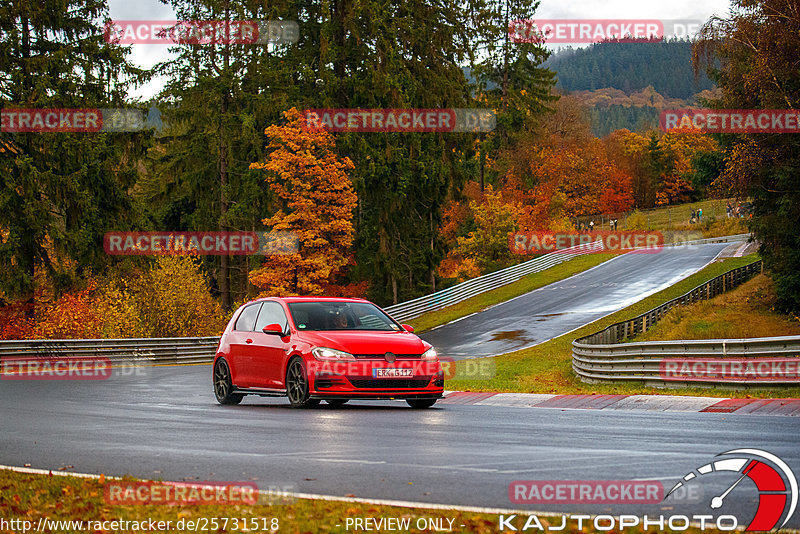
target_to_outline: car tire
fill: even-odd
[[[233,386],[230,369],[225,358],[218,358],[214,365],[213,376],[213,387],[215,396],[219,404],[226,405],[238,405],[242,400],[245,395],[233,393]]]
[[[327,399],[325,402],[333,407],[338,407],[342,406],[347,403],[350,399]]]
[[[437,399],[406,399],[407,404],[412,408],[417,409],[421,409],[428,408],[432,406],[436,403]]]
[[[286,378],[285,382],[287,394],[290,404],[294,408],[301,408],[314,406],[319,404],[319,399],[311,399],[309,392],[309,385],[305,367],[301,358],[297,357],[290,361],[287,367]]]

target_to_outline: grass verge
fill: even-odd
[[[774,306],[777,299],[771,279],[764,275],[759,275],[735,289],[709,300],[675,308],[645,334],[636,337],[634,341],[737,338],[749,338],[800,335],[800,318],[796,316],[788,316],[774,311]]]
[[[634,317],[687,292],[699,285],[729,270],[758,260],[756,254],[738,258],[728,258],[710,265],[676,284],[633,305],[567,334],[533,347],[493,358],[496,372],[493,379],[451,380],[446,383],[446,388],[450,390],[562,394],[659,394],[692,395],[723,397],[800,397],[800,388],[749,389],[746,393],[726,388],[708,388],[660,389],[645,386],[640,382],[613,384],[585,384],[578,379],[571,368],[571,344],[574,339],[593,333],[617,322]],[[461,365],[468,365],[468,362],[457,362],[456,373]]]
[[[598,265],[616,256],[612,253],[599,253],[579,256],[540,272],[528,275],[519,280],[496,289],[476,296],[438,311],[429,312],[409,321],[418,334],[454,320],[482,310],[488,307],[511,299],[552,283],[562,280]]]
[[[736,205],[736,199],[713,199],[701,201],[669,206],[647,210],[639,212],[637,217],[630,219],[631,213],[620,216],[619,222],[620,228],[626,228],[628,223],[633,224],[635,221],[643,226],[638,229],[659,230],[691,230],[702,231],[705,237],[715,237],[747,232],[747,218],[727,218],[726,206],[729,201],[732,206]],[[699,222],[690,223],[692,209],[697,210],[702,208],[703,216]],[[603,218],[603,225],[599,229],[608,229],[608,222]],[[595,220],[596,224],[600,221]]]
[[[499,531],[499,515],[450,510],[438,510],[378,505],[363,503],[299,499],[289,504],[273,505],[144,505],[127,506],[111,505],[104,500],[105,484],[118,482],[73,477],[21,473],[0,469],[0,516],[5,521],[30,521],[28,531],[36,530],[41,518],[47,518],[49,528],[42,528],[44,532],[151,532],[151,523],[160,532],[289,532],[297,533],[328,532],[332,533],[365,530],[372,532],[434,532],[443,530],[450,532],[494,533]],[[410,529],[386,528],[346,528],[348,519],[389,518],[408,520]],[[543,528],[561,526],[561,517],[538,516]],[[10,527],[0,526],[0,532],[22,532],[23,528],[16,523],[9,523]],[[117,523],[128,528],[113,528],[112,521],[143,522],[143,526]],[[518,531],[522,528],[528,516],[521,516],[512,521]],[[53,525],[53,521],[80,521],[81,526]],[[598,532],[588,520],[582,531],[586,533]],[[630,534],[641,533],[643,528],[625,528]],[[694,534],[701,530],[690,527],[686,532]],[[133,478],[125,478],[126,482],[135,482]],[[702,532],[720,532],[708,529]]]

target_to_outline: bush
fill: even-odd
[[[90,279],[85,289],[64,294],[50,306],[37,303],[35,319],[27,317],[30,305],[15,304],[0,308],[0,339],[60,338],[71,339],[151,337],[189,337],[219,335],[224,328],[227,318],[217,301],[212,297],[199,260],[188,256],[160,256],[155,259],[151,267],[143,273],[126,276],[112,275],[101,282]]]
[[[199,260],[188,256],[161,256],[156,259],[152,268],[147,271],[133,284],[135,308],[138,314],[140,335],[144,337],[176,337],[218,335],[224,330],[225,320],[220,306],[211,296]]]
[[[647,215],[638,210],[636,210],[628,216],[626,222],[626,230],[649,230],[648,219]]]

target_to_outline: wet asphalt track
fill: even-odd
[[[499,355],[532,346],[568,332],[628,306],[675,283],[701,269],[731,243],[667,247],[656,253],[631,253],[620,256],[584,272],[424,333],[419,336],[431,343],[441,355],[457,359]]]
[[[699,486],[704,502],[655,505],[520,505],[509,502],[508,487],[514,480],[656,479],[671,487],[679,476],[713,459],[716,454],[738,447],[758,447],[779,455],[800,474],[800,418],[707,413],[576,410],[441,404],[427,410],[414,410],[397,401],[363,401],[339,408],[290,409],[285,399],[246,398],[242,406],[217,406],[211,390],[209,365],[141,369],[141,376],[115,376],[103,381],[0,381],[0,462],[4,464],[49,469],[71,466],[70,471],[180,480],[256,481],[259,487],[288,486],[301,492],[450,504],[601,513],[710,513],[706,502],[736,480],[729,474],[716,474]],[[731,512],[747,522],[755,509],[755,488],[748,480],[727,498],[723,513]]]
[[[714,455],[735,448],[760,448],[778,455],[800,474],[800,418],[710,413],[581,410],[442,404],[427,410],[411,410],[401,401],[361,401],[339,408],[291,409],[285,399],[246,398],[240,407],[222,407],[215,402],[211,389],[209,365],[144,368],[102,381],[0,381],[0,464],[56,470],[68,466],[70,471],[180,480],[256,481],[260,488],[281,487],[304,493],[534,510],[622,514],[709,514],[708,502],[735,482],[736,475],[719,473],[704,478],[687,501],[645,505],[519,504],[510,501],[507,488],[515,480],[659,480],[668,488],[689,471],[714,459]],[[534,343],[624,306],[700,268],[727,245],[707,245],[699,253],[625,256],[588,272],[479,314],[480,324],[497,332],[534,327]],[[758,495],[749,479],[729,495],[719,513],[732,513],[746,524],[754,513]],[[524,321],[524,311],[557,316]],[[513,327],[500,324],[497,312],[510,315]],[[509,339],[495,346],[484,340],[475,346],[514,347]],[[797,513],[789,526],[800,527]],[[470,318],[456,324],[469,325]]]

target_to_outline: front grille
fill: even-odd
[[[401,379],[349,379],[355,388],[366,389],[370,388],[375,389],[416,389],[425,388],[430,382],[430,376],[425,378]]]
[[[358,359],[374,359],[385,360],[385,352],[380,354],[354,354],[354,357]],[[420,359],[421,354],[395,354],[398,360],[409,359]]]

